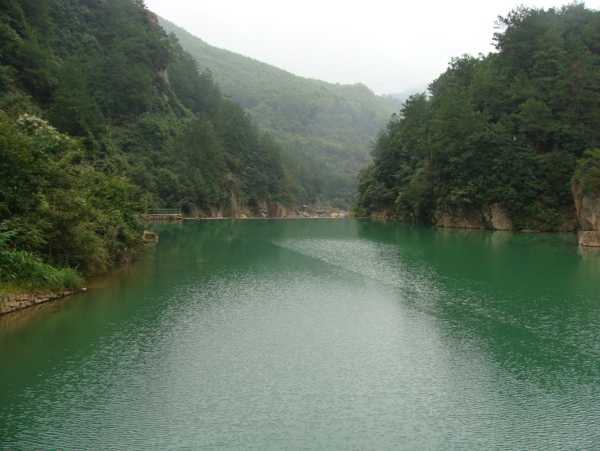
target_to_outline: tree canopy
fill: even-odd
[[[373,163],[361,173],[356,206],[357,214],[385,213],[420,222],[435,222],[439,214],[468,210],[481,212],[496,204],[505,209],[518,229],[560,230],[572,228],[573,202],[570,185],[578,161],[584,153],[600,147],[600,49],[599,44],[600,12],[588,9],[583,4],[576,3],[560,8],[542,9],[521,7],[498,19],[499,30],[495,35],[497,52],[476,56],[466,55],[452,60],[446,72],[429,86],[430,95],[421,94],[411,97],[380,134],[372,149]]]
[[[297,204],[302,200],[297,177],[283,168],[281,148],[268,133],[261,131],[243,107],[223,95],[208,71],[200,71],[197,62],[159,26],[156,16],[145,8],[143,1],[121,0],[43,0],[3,0],[0,4],[0,232],[4,233],[3,246],[16,252],[29,252],[33,257],[60,266],[72,266],[88,273],[135,254],[141,247],[138,216],[148,207],[178,207],[191,214],[204,215],[219,212],[225,215],[259,212],[265,203],[276,201]]]

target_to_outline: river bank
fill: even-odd
[[[0,295],[0,315],[2,315],[27,308],[36,305],[48,302],[65,297],[86,289],[79,289],[81,290],[52,292],[48,291],[36,293],[12,293]]]

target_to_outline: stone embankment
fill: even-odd
[[[23,309],[35,305],[47,302],[73,294],[76,291],[63,291],[59,292],[26,293],[6,294],[0,295],[0,315]]]
[[[183,215],[179,213],[173,214],[151,213],[147,213],[142,215],[146,220],[152,222],[159,221],[163,222],[168,221],[180,221],[183,219]]]

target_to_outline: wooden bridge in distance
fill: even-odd
[[[148,209],[146,213],[143,215],[147,220],[152,221],[165,221],[182,220],[183,218],[181,209],[169,208],[162,208],[160,209]]]

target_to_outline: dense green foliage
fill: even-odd
[[[598,148],[600,139],[600,12],[587,9],[581,4],[572,4],[559,9],[519,8],[498,21],[499,31],[495,36],[497,53],[476,57],[466,55],[452,61],[447,71],[430,85],[430,96],[416,95],[406,101],[399,115],[394,115],[385,130],[381,132],[372,150],[373,162],[360,176],[356,213],[367,215],[381,212],[420,222],[435,222],[435,216],[441,212],[453,214],[459,211],[484,211],[494,204],[502,206],[519,229],[556,230],[562,228],[573,212],[573,200],[570,185],[578,161],[586,151]],[[592,168],[591,159],[586,167]]]
[[[242,106],[224,97],[208,72],[200,72],[194,59],[159,27],[156,17],[139,0],[0,0],[0,224],[10,237],[3,252],[13,252],[15,257],[91,272],[143,251],[139,217],[146,207],[178,207],[191,214],[258,212],[269,201],[296,203],[302,201],[298,180],[284,171],[280,148],[268,134],[261,132]]]
[[[0,291],[45,290],[57,291],[74,290],[81,286],[83,279],[73,268],[59,268],[43,262],[40,257],[30,252],[12,250],[8,244],[9,239],[17,233],[12,232],[0,232]]]
[[[162,18],[161,23],[166,30],[175,34],[183,48],[191,54],[202,68],[208,68],[221,89],[250,113],[263,130],[267,130],[283,148],[282,156],[286,170],[301,182],[302,203],[310,203],[319,201],[339,207],[346,207],[353,201],[356,188],[356,176],[359,170],[368,163],[370,144],[393,110],[384,100],[376,96],[366,87],[360,84],[352,85],[341,85],[303,78],[269,65],[229,51],[216,48]]]
[[[584,158],[577,161],[577,169],[574,177],[581,185],[584,194],[592,193],[599,194],[600,192],[600,149],[592,149],[594,150],[589,150],[584,153]]]
[[[5,242],[5,251],[25,252],[32,255],[25,260],[30,262],[39,257],[50,263],[63,267],[70,266],[86,272],[102,269],[113,262],[127,258],[141,250],[144,246],[136,230],[139,224],[137,215],[142,209],[140,190],[122,176],[98,171],[85,161],[82,148],[78,140],[61,133],[40,118],[24,113],[14,120],[0,110],[0,215],[2,227],[10,232],[10,239]]]

